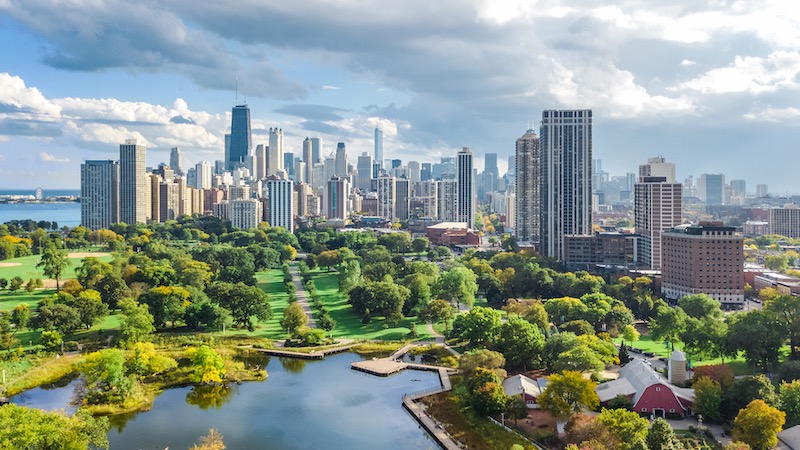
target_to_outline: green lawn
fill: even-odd
[[[35,267],[41,257],[38,254],[24,257],[0,261],[0,277],[9,280],[16,276],[20,276],[26,282],[32,278],[45,278],[41,269]],[[71,263],[64,272],[62,276],[63,280],[75,278],[75,268],[81,265],[83,258],[70,258]],[[113,256],[101,253],[97,258],[102,261],[109,262],[113,259]],[[5,266],[8,264],[15,264],[11,266]]]
[[[663,342],[659,342],[653,341],[649,335],[644,335],[638,340],[633,343],[627,342],[626,344],[642,350],[646,352],[653,352],[659,357],[669,358],[671,352]],[[746,363],[742,355],[734,359],[725,358],[724,363],[732,369],[735,375],[747,375],[755,373]],[[693,359],[690,354],[689,358],[693,366],[700,366],[707,365],[722,364],[723,360],[719,358],[697,359]],[[683,344],[679,342],[675,342],[675,348],[684,352]],[[615,344],[619,345],[622,339],[618,338],[614,340]]]
[[[38,302],[44,298],[50,296],[55,293],[55,289],[45,290],[37,290],[32,293],[29,293],[23,289],[22,289],[13,293],[6,291],[0,292],[0,311],[8,311],[13,310],[18,304],[27,304],[32,310],[36,309]]]
[[[256,273],[257,285],[268,294],[270,304],[273,314],[273,318],[265,322],[259,322],[256,331],[252,334],[260,337],[264,337],[272,339],[286,339],[286,332],[281,327],[279,323],[284,311],[289,305],[288,294],[286,293],[282,270],[278,269],[273,269],[263,272]]]
[[[388,340],[399,340],[406,339],[410,330],[411,323],[417,322],[417,331],[420,339],[433,339],[424,324],[415,317],[404,319],[396,328],[384,328],[385,323],[382,318],[373,317],[371,323],[362,325],[360,317],[353,313],[346,296],[338,292],[338,282],[336,272],[329,272],[317,270],[312,271],[313,279],[322,302],[338,325],[333,331],[333,337],[344,338]]]

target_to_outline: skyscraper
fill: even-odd
[[[113,223],[118,222],[119,205],[118,201],[119,181],[119,165],[116,161],[108,160],[88,160],[81,165],[81,225],[92,230],[107,228]]]
[[[345,144],[342,142],[338,142],[335,157],[335,176],[344,177],[348,175],[347,166],[347,157]]]
[[[540,162],[540,139],[534,130],[530,129],[516,141],[516,156],[514,165],[516,169],[515,184],[515,209],[514,214],[516,239],[520,242],[539,242],[540,236],[540,220],[541,208],[540,185],[541,181]]]
[[[469,229],[473,226],[475,210],[475,195],[473,171],[473,154],[468,147],[464,147],[457,155],[456,171],[457,175],[456,222],[466,222]]]
[[[323,142],[322,138],[318,137],[313,137],[310,139],[312,148],[312,161],[313,161],[312,165],[321,162],[321,158],[323,155]]]
[[[541,204],[540,237],[541,254],[561,260],[564,258],[563,241],[564,235],[589,235],[592,230],[592,110],[547,110],[543,112],[540,131],[541,161]]]
[[[348,212],[349,186],[349,182],[347,178],[342,177],[338,178],[332,178],[327,181],[326,202],[328,219],[336,219],[343,220],[347,219]]]
[[[280,170],[284,169],[284,137],[282,129],[275,128],[269,128],[269,141],[268,156],[267,175],[274,175]]]
[[[409,180],[405,178],[399,178],[395,180],[395,217],[397,220],[404,221],[409,219],[410,205],[410,189],[411,185]]]
[[[395,177],[387,175],[383,175],[377,178],[377,191],[378,195],[377,210],[377,216],[381,217],[390,221],[394,221],[397,216],[396,205],[397,196],[396,185],[396,181]]]
[[[251,153],[252,145],[252,138],[250,120],[250,111],[248,105],[235,105],[232,110],[232,115],[230,139],[230,147],[228,160],[228,169],[231,170],[238,166],[244,165],[246,161],[246,157]]]
[[[414,183],[421,181],[421,172],[420,163],[416,161],[409,161],[407,165],[409,182]]]
[[[182,160],[180,150],[178,147],[172,147],[170,154],[170,161],[169,166],[174,170],[177,175],[183,176],[184,174],[182,167]]]
[[[256,179],[259,180],[266,178],[267,174],[268,157],[269,147],[263,144],[257,144],[255,152],[255,169],[253,174]]]
[[[138,144],[136,139],[128,139],[125,144],[120,144],[119,181],[119,221],[128,224],[145,223],[147,215],[146,209],[147,205],[146,156],[146,147]]]
[[[446,222],[453,222],[457,220],[456,205],[457,200],[458,184],[453,174],[446,173],[442,175],[442,179],[437,181],[437,203],[438,211],[437,215],[439,220]]]
[[[305,164],[305,182],[313,185],[313,168],[317,161],[313,159],[313,153],[312,142],[307,136],[302,145],[302,157]]]
[[[379,128],[375,128],[374,133],[374,160],[378,162],[383,163],[383,131]]]
[[[675,167],[673,163],[666,163],[664,158],[658,157],[649,159],[647,164],[641,165],[639,169],[639,180],[634,186],[635,197],[634,210],[636,232],[642,237],[638,241],[638,255],[639,261],[642,265],[654,270],[660,270],[662,261],[661,233],[681,225],[682,199],[682,185],[675,182]]]
[[[358,170],[357,186],[362,194],[371,191],[372,167],[372,157],[367,152],[363,152],[357,159],[357,172]]]
[[[709,205],[720,205],[724,204],[725,194],[725,174],[701,174],[698,184],[698,195],[701,201],[702,201]]]
[[[483,189],[485,193],[496,191],[498,186],[499,170],[497,164],[497,153],[486,153],[484,161],[483,184]]]
[[[283,167],[290,179],[294,177],[295,173],[294,168],[294,154],[291,152],[285,152],[283,156]]]
[[[200,189],[211,189],[212,185],[212,166],[210,162],[202,161],[197,163],[195,167],[196,175],[196,183],[194,187]]]
[[[268,201],[267,222],[274,227],[276,226],[285,228],[291,234],[294,230],[294,219],[293,215],[294,205],[294,183],[290,180],[283,179],[278,176],[272,175],[266,179],[266,186]]]

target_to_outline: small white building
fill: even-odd
[[[521,374],[504,379],[502,383],[505,394],[510,397],[514,397],[521,396],[529,409],[538,409],[539,407],[537,400],[547,386],[548,378],[544,377],[536,379],[529,378]]]

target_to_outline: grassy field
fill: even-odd
[[[265,322],[259,322],[257,329],[253,334],[260,337],[264,337],[272,339],[286,339],[286,332],[281,327],[279,323],[285,309],[289,305],[288,294],[286,293],[282,270],[278,269],[274,269],[263,272],[256,273],[257,285],[268,294],[270,304],[273,314],[273,318]]]
[[[39,301],[46,297],[50,296],[55,293],[55,289],[49,290],[37,290],[32,293],[29,293],[23,289],[13,293],[6,291],[0,292],[0,311],[8,311],[13,310],[18,304],[27,304],[32,310],[35,309]]]
[[[0,277],[9,280],[16,276],[19,276],[26,281],[32,278],[45,278],[41,269],[35,267],[41,258],[38,254],[24,257],[0,261]],[[64,272],[62,279],[65,280],[75,277],[75,268],[81,265],[82,256],[77,258],[70,258],[71,264]],[[97,257],[100,261],[109,262],[114,258],[111,255],[100,253],[102,256]],[[10,266],[5,266],[8,264],[15,264]]]
[[[410,331],[410,327],[413,322],[417,322],[417,331],[420,339],[433,339],[424,324],[415,318],[407,318],[400,322],[399,326],[394,328],[384,328],[385,323],[382,318],[373,317],[371,323],[362,325],[360,317],[353,313],[346,296],[338,292],[338,282],[336,273],[317,270],[313,270],[313,279],[322,302],[338,325],[333,331],[333,337],[362,339],[397,340],[406,339]]]
[[[646,352],[653,352],[659,357],[669,358],[671,352],[663,342],[659,342],[653,341],[648,335],[644,335],[638,340],[633,343],[627,342],[626,344],[642,350]],[[751,367],[747,365],[742,355],[734,359],[725,358],[724,363],[732,369],[735,375],[749,375],[754,373]],[[723,360],[719,358],[693,359],[690,355],[689,358],[693,366],[700,366],[707,365],[722,364]],[[682,342],[675,342],[675,348],[682,351],[684,350]],[[614,340],[615,344],[619,345],[621,341],[621,337]]]

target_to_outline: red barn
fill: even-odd
[[[689,388],[681,388],[671,384],[647,363],[640,359],[635,359],[620,369],[618,379],[597,386],[596,392],[603,406],[618,395],[624,395],[630,398],[633,404],[633,411],[645,415],[659,417],[685,417],[692,414],[691,410],[694,399],[694,390]]]

